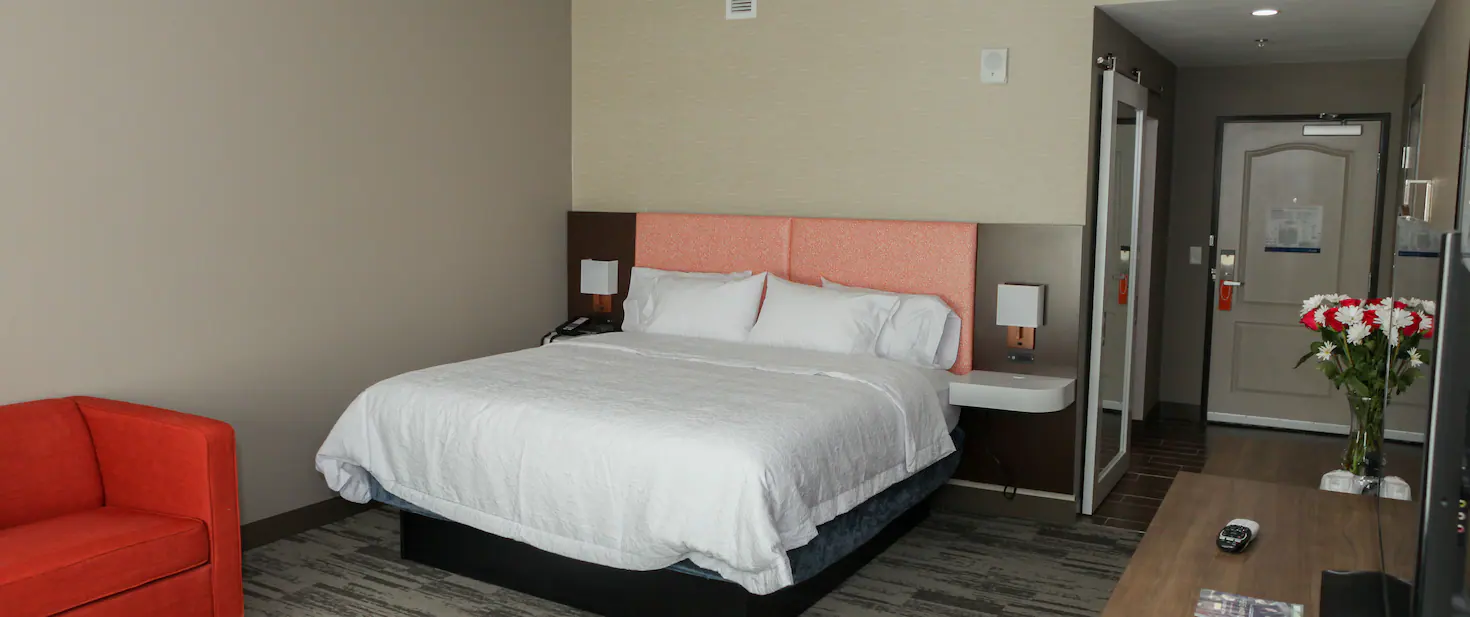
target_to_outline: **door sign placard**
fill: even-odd
[[[1317,254],[1321,252],[1321,244],[1324,210],[1323,206],[1306,206],[1293,205],[1271,208],[1266,223],[1265,252]]]

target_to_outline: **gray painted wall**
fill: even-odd
[[[1159,120],[1157,164],[1155,179],[1155,198],[1149,303],[1150,309],[1147,323],[1140,322],[1139,326],[1147,328],[1147,346],[1151,351],[1145,364],[1145,387],[1142,393],[1144,410],[1152,410],[1160,397],[1164,301],[1164,288],[1167,266],[1163,234],[1167,227],[1171,206],[1177,67],[1102,11],[1095,9],[1093,56],[1098,57],[1111,53],[1117,57],[1118,69],[1126,73],[1139,68],[1143,76],[1141,83],[1151,90],[1148,115]],[[1101,97],[1099,83],[1095,78],[1089,149],[1089,195],[1095,200],[1089,206],[1089,219],[1096,206],[1095,202],[1098,105]],[[1091,251],[1085,251],[1089,263],[1084,289],[1091,293]],[[1088,233],[1096,233],[1090,227]]]
[[[1221,116],[1338,113],[1392,113],[1389,153],[1397,152],[1402,136],[1406,63],[1398,60],[1327,64],[1289,64],[1240,67],[1182,68],[1178,75],[1172,197],[1167,226],[1167,273],[1164,285],[1164,337],[1162,345],[1161,401],[1199,405],[1203,367],[1209,264],[1189,265],[1189,246],[1207,247],[1213,208],[1217,118]],[[1387,204],[1395,204],[1398,182],[1389,163],[1390,173],[1385,189]],[[1385,238],[1392,238],[1392,228],[1385,228]]]

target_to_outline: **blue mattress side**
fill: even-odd
[[[873,538],[880,531],[904,512],[924,501],[952,477],[959,464],[965,436],[961,429],[957,428],[950,434],[956,448],[956,452],[888,488],[849,511],[818,527],[818,536],[806,545],[788,552],[795,582],[801,582],[817,574]],[[421,515],[441,518],[390,493],[370,476],[371,500]],[[699,567],[686,560],[670,566],[670,570],[711,579],[725,580],[716,573]]]

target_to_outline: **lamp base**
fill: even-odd
[[[612,313],[612,302],[613,296],[597,294],[592,296],[592,307],[594,312],[599,313]]]

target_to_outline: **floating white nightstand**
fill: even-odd
[[[1075,401],[1075,379],[1069,378],[981,371],[973,371],[965,375],[954,376],[949,387],[949,403],[953,405],[1026,413],[1049,413],[1063,410]]]

